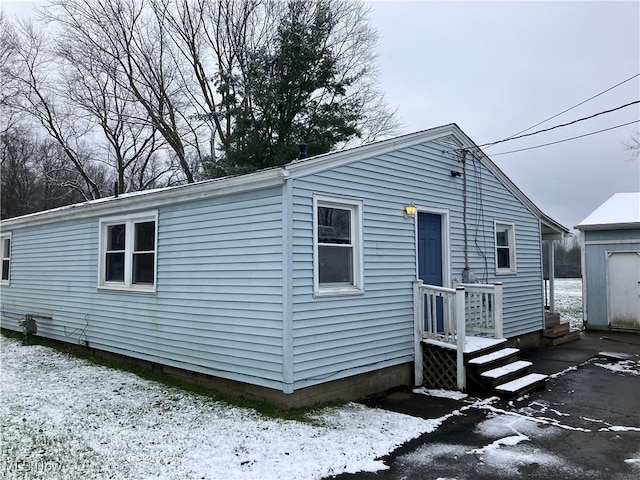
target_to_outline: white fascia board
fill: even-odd
[[[539,218],[542,224],[543,225],[555,231],[561,235],[570,234],[570,229],[557,222],[542,212],[502,171],[479,147],[478,150],[482,155],[481,160],[485,165],[508,190],[534,215]]]
[[[362,160],[381,155],[422,143],[448,137],[458,140],[462,148],[470,148],[475,145],[459,128],[456,124],[450,124],[381,141],[349,149],[316,156],[309,159],[292,162],[283,166],[292,178],[297,178],[313,174]]]
[[[570,233],[570,230],[547,216],[522,192],[455,123],[430,129],[342,151],[321,155],[305,160],[291,162],[283,167],[291,178],[297,178],[313,174],[361,160],[388,153],[422,143],[441,139],[445,139],[449,142],[453,141],[458,144],[460,148],[477,149],[481,154],[481,161],[516,198],[534,215],[539,218],[544,225],[562,235]]]
[[[172,204],[218,196],[266,188],[283,184],[286,178],[286,173],[280,168],[274,168],[249,174],[233,177],[209,180],[197,183],[131,193],[75,204],[4,220],[0,224],[0,230],[7,230],[12,228],[44,224],[62,220],[77,219],[97,215],[109,215],[113,213],[121,214],[137,210],[153,208],[168,204]]]
[[[575,229],[583,231],[602,230],[612,230],[635,229],[640,228],[640,223],[636,222],[631,222],[627,223],[617,223],[599,224],[583,225],[581,224],[574,227]]]

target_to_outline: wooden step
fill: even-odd
[[[570,332],[558,337],[547,337],[543,336],[542,343],[547,346],[553,346],[562,344],[577,340],[580,338],[580,331],[571,331]]]
[[[528,361],[523,361],[519,360],[497,368],[486,371],[481,374],[482,379],[489,383],[491,389],[499,385],[509,382],[518,378],[522,377],[528,373],[532,363]]]
[[[546,313],[545,316],[545,328],[548,328],[553,327],[560,324],[560,315],[556,313]]]
[[[530,374],[512,381],[505,383],[496,387],[495,390],[498,394],[511,397],[518,397],[539,389],[543,388],[548,375],[546,375],[535,373],[530,373]]]
[[[504,365],[511,363],[517,360],[517,355],[520,349],[512,348],[504,348],[497,351],[471,359],[467,363],[468,366],[477,369],[478,372],[483,372]]]
[[[552,338],[559,337],[568,334],[570,330],[570,326],[569,323],[565,323],[557,325],[547,328],[543,329],[543,337]]]

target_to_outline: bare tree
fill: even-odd
[[[640,132],[636,132],[628,142],[624,142],[625,149],[629,154],[630,160],[637,160],[640,156]]]
[[[98,61],[96,53],[89,45],[59,42],[55,53],[63,62],[63,76],[66,82],[60,96],[87,113],[89,121],[96,122],[96,128],[100,130],[106,141],[106,146],[98,151],[98,159],[115,169],[119,193],[134,190],[143,190],[154,184],[166,172],[167,168],[157,168],[161,162],[156,153],[165,145],[154,126],[145,120],[138,104],[129,91],[122,89],[114,77],[118,74],[115,66],[104,61]]]
[[[47,19],[58,27],[57,35],[65,37],[66,43],[86,45],[98,61],[109,64],[119,88],[127,91],[144,109],[147,119],[162,136],[175,155],[186,181],[191,182],[203,175],[203,161],[215,161],[218,150],[224,158],[234,146],[231,142],[239,106],[251,110],[253,101],[246,86],[260,81],[249,76],[248,61],[254,53],[270,46],[288,8],[286,3],[257,0],[150,0],[54,0],[46,10]],[[397,125],[393,112],[389,111],[376,84],[375,53],[376,34],[368,24],[366,7],[358,1],[323,2],[330,7],[336,24],[325,45],[338,60],[339,81],[349,85],[349,102],[356,110],[353,116],[360,119],[356,129],[362,142],[372,141],[395,132]],[[319,105],[331,104],[334,94],[318,89],[313,100]],[[288,0],[306,7],[311,20],[319,1]]]
[[[122,92],[127,92],[143,110],[145,118],[139,120],[147,122],[162,135],[167,144],[174,152],[186,181],[193,182],[194,176],[189,157],[189,147],[199,147],[198,126],[189,122],[185,97],[181,90],[180,72],[185,66],[179,62],[180,58],[170,53],[170,42],[165,32],[165,26],[157,21],[157,17],[147,3],[136,0],[55,0],[45,13],[46,18],[57,26],[56,34],[67,45],[82,45],[90,50],[96,62],[103,62],[103,71],[110,72],[111,78]]]
[[[31,21],[21,24],[19,31],[20,44],[16,54],[18,61],[17,68],[10,73],[12,79],[19,88],[21,102],[16,102],[13,107],[25,113],[34,115],[50,136],[58,142],[68,159],[82,178],[84,185],[83,191],[86,199],[100,198],[102,193],[98,184],[88,173],[88,163],[91,157],[90,149],[82,142],[83,136],[90,130],[90,126],[84,122],[74,122],[78,117],[72,106],[55,100],[61,94],[58,85],[60,80],[56,60],[46,48],[46,37]]]
[[[53,139],[39,139],[30,125],[19,126],[13,125],[0,135],[1,193],[1,206],[0,217],[7,218],[79,202],[86,199],[85,183],[75,167],[69,163],[63,148]],[[106,189],[109,182],[107,169],[102,164],[90,163],[87,172],[102,189]]]

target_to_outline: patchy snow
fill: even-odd
[[[640,427],[620,426],[610,426],[608,427],[599,429],[598,431],[603,431],[622,432],[640,432]]]
[[[615,363],[595,363],[596,366],[609,370],[616,373],[625,374],[636,375],[640,375],[640,361],[629,360],[626,360]]]
[[[0,423],[2,430],[2,446],[0,460],[5,469],[3,478],[25,478],[25,471],[29,471],[29,478],[53,478],[65,479],[88,478],[203,478],[316,479],[345,472],[374,471],[388,468],[378,459],[409,440],[437,428],[441,421],[422,419],[354,404],[322,410],[313,415],[314,424],[265,418],[253,410],[235,407],[184,391],[141,379],[133,374],[98,366],[61,354],[42,346],[21,346],[18,341],[1,337],[0,341],[2,362],[0,374]]]
[[[576,371],[578,367],[576,366],[571,366],[561,371],[554,374],[549,375],[549,378],[554,379],[563,375],[567,373],[572,371]]]
[[[475,448],[470,445],[438,443],[425,443],[413,451],[398,458],[397,463],[400,468],[406,470],[408,478],[411,474],[412,468],[432,465],[446,475],[455,475],[462,465],[479,476],[498,478],[520,478],[527,469],[535,469],[540,475],[554,478],[558,475],[581,473],[580,468],[571,465],[563,458],[530,445],[523,444],[535,437],[556,435],[560,430],[536,422],[525,417],[500,414],[481,422],[469,438],[473,438],[478,435],[492,439],[488,444]],[[487,405],[478,403],[474,406]]]
[[[575,427],[568,425],[562,423],[556,419],[552,418],[544,417],[531,416],[531,413],[527,411],[529,408],[521,409],[521,413],[509,411],[487,404],[485,405],[477,405],[477,408],[481,408],[492,412],[507,415],[524,418],[542,425],[548,425],[566,430],[587,432],[591,432],[592,430],[579,427]]]
[[[476,432],[485,437],[492,438],[498,438],[515,434],[517,436],[534,436],[538,437],[552,435],[558,433],[555,429],[546,425],[535,422],[533,419],[523,416],[519,416],[500,414],[481,422],[476,428]]]
[[[504,446],[514,446],[524,441],[529,441],[530,439],[528,436],[520,434],[501,438],[496,440],[490,444],[483,447],[474,449],[470,451],[470,453],[482,455],[490,451],[494,451]]]
[[[419,387],[421,388],[414,389],[413,393],[419,394],[441,398],[446,398],[456,400],[460,400],[464,399],[468,397],[468,395],[462,392],[439,389],[429,389],[425,387]]]
[[[398,459],[399,465],[431,465],[435,463],[439,464],[442,462],[456,463],[462,457],[468,454],[469,447],[465,445],[450,444],[442,443],[433,443],[429,442],[420,446],[416,449],[404,455]]]
[[[520,446],[510,449],[493,449],[489,450],[481,457],[481,461],[486,465],[490,471],[495,472],[497,476],[512,478],[517,478],[521,477],[520,469],[525,466],[534,465],[538,467],[542,467],[556,475],[562,472],[574,470],[569,468],[566,461],[558,456],[530,446]]]

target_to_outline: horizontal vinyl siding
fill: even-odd
[[[585,244],[585,270],[582,275],[586,283],[586,318],[588,327],[601,329],[608,327],[608,316],[606,270],[606,252],[617,251],[633,251],[640,250],[640,229],[631,229],[627,230],[615,230],[587,231],[583,233],[587,242],[598,242],[598,244]]]
[[[451,280],[461,280],[464,264],[462,210],[462,178],[451,178],[451,170],[461,171],[462,166],[451,153],[443,154],[441,144],[423,144],[293,180],[293,328],[294,378],[298,387],[368,371],[413,360],[413,304],[412,283],[416,276],[416,262],[414,220],[404,218],[404,208],[408,203],[449,212],[451,252]],[[481,282],[503,281],[505,296],[505,332],[507,336],[542,329],[542,271],[539,221],[485,169],[479,176],[472,162],[467,162],[468,195],[469,257],[471,270]],[[364,295],[313,298],[312,199],[314,194],[363,200]],[[517,275],[495,277],[494,232],[495,219],[516,223]]]
[[[54,316],[52,321],[38,320],[39,334],[75,344],[87,340],[92,347],[217,376],[280,389],[282,379],[282,223],[280,188],[163,206],[158,209],[157,293],[133,293],[97,289],[99,217],[13,230],[12,284],[2,287],[2,309]],[[17,329],[17,323],[4,319],[3,327]],[[101,217],[117,215],[117,211],[105,211]]]

